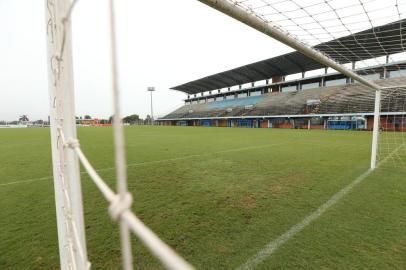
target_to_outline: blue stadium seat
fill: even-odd
[[[208,108],[211,109],[224,109],[232,107],[241,107],[249,105],[254,105],[258,103],[263,97],[261,96],[254,96],[252,97],[240,98],[229,100],[225,100],[213,102],[209,104],[208,103]]]

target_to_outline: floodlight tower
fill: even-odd
[[[151,96],[150,100],[151,100],[151,124],[152,126],[154,122],[153,109],[153,98],[152,94],[155,90],[155,87],[148,87],[147,90],[148,91],[150,92],[150,96]]]

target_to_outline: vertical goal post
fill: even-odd
[[[46,0],[47,53],[48,69],[51,143],[55,199],[60,263],[61,269],[83,270],[90,269],[91,265],[88,259],[86,246],[79,164],[79,160],[90,178],[97,187],[109,204],[108,212],[114,221],[120,224],[120,239],[123,263],[123,269],[132,270],[133,266],[131,246],[131,231],[143,243],[165,268],[170,269],[193,270],[192,266],[165,243],[131,211],[132,197],[127,190],[127,182],[124,137],[124,133],[121,116],[120,96],[117,75],[116,46],[114,12],[113,0],[109,0],[110,22],[112,96],[114,116],[113,125],[117,187],[118,193],[114,192],[103,180],[92,166],[81,149],[77,137],[76,126],[71,37],[70,17],[77,0]]]
[[[75,153],[66,148],[60,135],[59,128],[69,138],[77,140],[76,127],[72,59],[71,34],[70,22],[68,18],[74,3],[67,0],[46,0],[46,16],[48,55],[47,59],[48,65],[49,87],[50,122],[52,156],[58,235],[61,269],[86,269],[90,268],[87,258],[83,212],[83,208],[80,175],[78,159]]]
[[[78,0],[46,0],[46,18],[48,57],[50,124],[55,197],[59,249],[61,269],[90,269],[86,245],[79,162],[110,205],[108,211],[115,222],[119,223],[120,231],[120,239],[123,261],[123,269],[129,270],[133,268],[130,232],[138,237],[141,241],[162,264],[169,269],[182,269],[189,270],[194,268],[168,246],[131,211],[132,198],[127,188],[127,181],[124,136],[122,121],[117,68],[115,25],[113,0],[109,0],[112,94],[114,118],[113,123],[115,158],[117,185],[117,194],[112,190],[97,173],[81,149],[77,138],[75,108],[72,59],[71,30],[70,19],[73,7]],[[294,37],[277,25],[263,18],[251,10],[242,9],[240,4],[250,0],[198,0],[203,3],[279,41],[327,67],[331,68],[375,91],[375,96],[366,101],[371,105],[374,98],[374,114],[370,170],[377,168],[377,162],[381,107],[382,102],[382,115],[386,112],[384,108],[388,101],[388,97],[383,92],[393,87],[383,87],[364,77],[330,57],[329,53],[306,44],[304,40]],[[404,114],[406,106],[403,102],[403,108],[399,112]],[[402,143],[397,147],[395,152],[406,144]],[[151,96],[151,117],[153,120],[152,101]],[[295,2],[299,9],[303,9],[294,0],[285,0]],[[325,4],[330,5],[329,1],[324,1]],[[363,6],[362,0],[357,3]],[[369,21],[368,12],[364,9]],[[403,116],[401,121],[403,131]],[[351,63],[355,69],[355,62]],[[309,119],[308,128],[311,123]],[[375,38],[379,41],[374,32]],[[372,56],[370,52],[365,52]],[[389,157],[393,156],[392,152]]]
[[[227,0],[197,0],[243,23],[294,49],[326,66],[333,69],[370,88],[375,90],[374,122],[371,155],[371,162],[370,169],[375,169],[377,164],[378,142],[379,130],[381,87],[373,82],[359,75],[355,72],[338,63],[326,55],[309,46],[285,32],[275,25],[262,19],[254,13],[250,13]]]

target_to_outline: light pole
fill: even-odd
[[[153,101],[152,94],[155,90],[155,87],[148,87],[147,90],[148,91],[150,92],[151,100],[151,124],[152,126],[154,122],[153,109]]]

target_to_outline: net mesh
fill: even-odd
[[[406,112],[406,87],[396,87],[382,90],[381,107],[380,128],[381,126],[378,151],[378,162],[384,167],[392,166],[406,168],[406,137],[405,133],[406,129],[406,121],[405,114],[397,113],[396,112]]]
[[[338,62],[343,64],[355,62],[355,68],[368,67],[382,65],[388,62],[395,63],[406,59],[404,54],[405,48],[404,41],[406,37],[405,25],[406,11],[406,0],[390,0],[386,1],[376,0],[301,0],[228,0],[228,1],[249,13],[274,26],[303,43],[316,49]],[[394,70],[400,70],[406,66],[399,62]],[[359,73],[369,74],[371,71],[360,71]],[[373,31],[362,32],[371,28]]]
[[[381,104],[380,129],[378,152],[378,158],[380,162],[388,160],[394,161],[384,163],[404,167],[406,162],[405,145],[405,127],[404,118],[406,114],[405,102],[406,96],[406,56],[405,52],[406,28],[406,0],[398,0],[297,0],[226,0],[230,3],[250,14],[273,26],[302,43],[322,53],[330,58],[383,87]],[[373,90],[363,86],[356,84],[338,89],[327,88],[325,92],[321,92],[317,98],[305,106],[298,110],[295,105],[286,103],[284,108],[291,108],[292,113],[313,114],[349,114],[344,116],[332,116],[325,118],[324,126],[335,124],[337,129],[345,122],[361,129],[371,129],[373,124],[372,115],[374,108],[375,94]],[[347,79],[344,84],[351,84],[352,80]],[[322,124],[321,118],[314,123]]]

